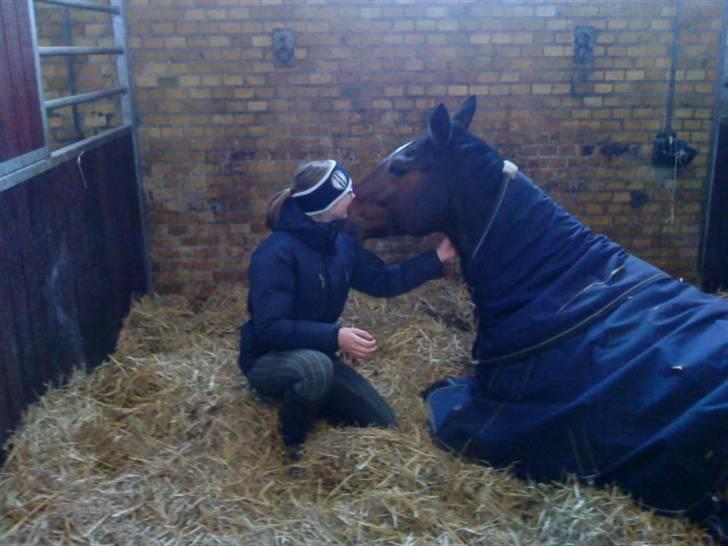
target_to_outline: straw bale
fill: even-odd
[[[670,545],[710,544],[708,537],[684,520],[659,517],[642,509],[617,489],[597,489],[574,482],[540,484],[517,480],[505,470],[464,461],[435,446],[427,433],[425,408],[419,393],[433,381],[448,375],[463,375],[470,369],[469,348],[473,338],[472,306],[461,284],[439,280],[395,300],[377,300],[353,293],[343,321],[373,332],[382,348],[373,359],[352,363],[386,396],[401,417],[398,430],[336,428],[320,422],[307,443],[303,460],[292,464],[284,458],[274,408],[255,399],[237,368],[238,327],[245,318],[245,288],[225,285],[209,297],[148,296],[137,302],[125,322],[115,355],[93,372],[77,370],[63,388],[53,388],[28,411],[23,423],[8,442],[9,455],[0,475],[0,544],[237,545],[241,544],[534,545]]]

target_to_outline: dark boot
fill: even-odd
[[[289,453],[298,452],[298,458],[300,458],[300,449],[317,416],[322,402],[320,400],[314,401],[305,400],[296,394],[293,389],[289,389],[284,396],[283,403],[279,412],[279,420],[283,442]]]

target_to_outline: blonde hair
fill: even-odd
[[[266,224],[271,231],[278,221],[283,204],[290,198],[293,193],[303,191],[311,188],[327,173],[331,165],[329,160],[315,160],[299,166],[294,175],[294,184],[292,188],[287,188],[276,193],[272,196],[269,202],[266,220]]]

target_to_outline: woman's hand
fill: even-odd
[[[366,358],[375,352],[378,348],[375,338],[369,333],[360,329],[348,327],[341,327],[338,333],[338,343],[341,350],[345,353],[356,358]]]
[[[452,262],[457,256],[457,252],[455,248],[447,236],[440,243],[437,248],[436,252],[440,261],[444,263],[448,262]]]

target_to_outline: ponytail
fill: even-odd
[[[291,197],[292,191],[289,187],[283,190],[278,192],[272,196],[269,202],[266,220],[266,226],[272,231],[278,221],[283,204]]]

